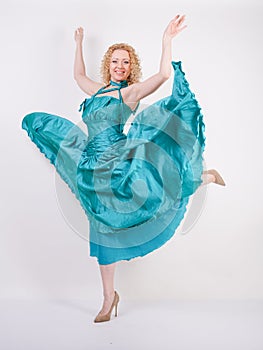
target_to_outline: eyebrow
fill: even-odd
[[[112,57],[112,59],[116,59],[118,60],[120,59],[116,57]],[[131,60],[128,58],[124,58],[121,60]]]

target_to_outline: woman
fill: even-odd
[[[94,322],[109,321],[114,307],[116,317],[119,296],[114,287],[114,273],[117,261],[126,260],[145,255],[160,247],[171,238],[184,215],[189,198],[201,184],[215,183],[225,185],[223,180],[216,170],[202,171],[202,156],[205,142],[203,121],[199,106],[182,72],[180,62],[172,62],[171,46],[173,38],[185,28],[184,21],[186,17],[177,15],[168,25],[163,35],[160,68],[158,72],[143,82],[139,81],[141,74],[139,60],[133,48],[126,44],[116,44],[111,46],[106,53],[102,62],[103,84],[94,81],[86,75],[82,52],[83,28],[78,28],[75,32],[76,50],[74,66],[74,78],[81,89],[92,97],[85,100],[81,105],[82,117],[88,128],[88,137],[76,126],[67,119],[45,113],[31,113],[24,118],[22,126],[31,138],[51,162],[79,200],[90,221],[90,255],[97,257],[102,278],[104,299],[102,307]],[[157,102],[137,115],[127,135],[123,133],[124,124],[132,113],[136,113],[140,100],[156,90],[170,77],[172,66],[175,74],[172,95]]]

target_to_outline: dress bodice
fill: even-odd
[[[93,95],[89,98],[85,99],[80,106],[80,111],[83,110],[82,117],[83,121],[87,126],[88,130],[88,134],[89,140],[93,139],[94,137],[98,138],[105,137],[109,138],[119,134],[119,135],[123,134],[124,126],[131,113],[135,113],[128,105],[123,102],[122,96],[120,91],[123,85],[119,84],[117,86],[109,89],[107,89],[107,86],[100,89]],[[113,91],[118,89],[119,98],[114,97],[109,95],[100,95],[106,92]]]

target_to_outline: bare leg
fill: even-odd
[[[99,313],[103,315],[105,314],[109,311],[114,299],[115,290],[114,287],[114,275],[116,264],[117,263],[112,263],[114,264],[103,265],[99,265],[102,280],[103,288],[103,292],[104,300],[102,308]]]

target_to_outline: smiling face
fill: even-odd
[[[115,82],[120,82],[127,79],[129,77],[131,70],[131,66],[130,57],[128,51],[121,49],[117,49],[113,51],[112,55],[109,69],[110,71],[111,80]]]

